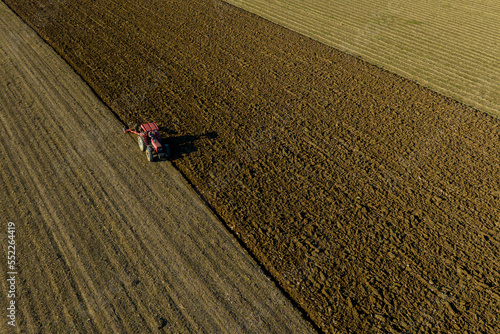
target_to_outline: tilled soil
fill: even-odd
[[[122,125],[74,71],[30,28],[0,1],[0,107],[0,180],[1,254],[6,257],[0,263],[3,278],[0,283],[2,318],[0,333],[178,333],[315,332],[312,326],[262,271],[173,166],[167,161],[150,165],[138,148],[136,137],[122,133]],[[15,241],[15,268],[7,268],[7,246]],[[14,236],[7,234],[8,221],[16,225]],[[16,272],[14,285],[6,280],[12,271]],[[15,301],[15,314],[6,309]],[[6,323],[15,319],[15,327]]]
[[[170,136],[175,165],[185,174],[201,194],[292,297],[325,332],[499,332],[500,291],[499,284],[499,218],[500,121],[397,76],[219,1],[99,1],[26,1],[22,3],[7,0],[9,4],[48,41],[79,72],[123,120],[136,122],[157,121]]]

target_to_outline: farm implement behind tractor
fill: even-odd
[[[138,137],[138,141],[139,147],[141,151],[145,151],[148,161],[154,161],[158,156],[158,159],[170,159],[170,147],[166,144],[162,144],[161,137],[159,133],[159,127],[154,123],[141,124],[141,131],[138,132],[137,125],[132,129],[128,129],[124,128],[124,133],[135,133]]]

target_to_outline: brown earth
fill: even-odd
[[[324,332],[371,332],[500,333],[499,215],[500,121],[395,75],[219,1],[146,0],[141,2],[108,0],[5,1],[41,34],[89,83],[122,119],[135,122],[154,121],[169,129],[175,163],[222,218]]]
[[[149,164],[139,151],[134,136],[122,134],[122,125],[73,70],[32,30],[0,1],[0,203],[2,260],[0,266],[3,278],[0,283],[1,333],[221,333],[315,331],[263,272],[201,200],[178,171],[168,162]],[[15,268],[7,270],[8,221],[15,223]],[[17,307],[15,328],[7,324],[7,304],[13,301]],[[7,272],[16,271],[15,297],[8,297]]]

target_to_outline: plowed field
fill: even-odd
[[[156,121],[169,132],[176,166],[188,177],[202,195],[295,300],[325,332],[376,332],[495,333],[500,331],[499,215],[500,121],[393,74],[220,1],[76,1],[7,1],[11,6],[66,58],[115,112],[126,121]]]

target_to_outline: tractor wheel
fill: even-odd
[[[153,160],[154,162],[154,157],[152,149],[147,148],[149,149],[146,152],[147,157],[148,161],[152,162]]]
[[[140,135],[138,138],[138,142],[140,150],[142,151],[146,151],[146,146],[142,137]]]

